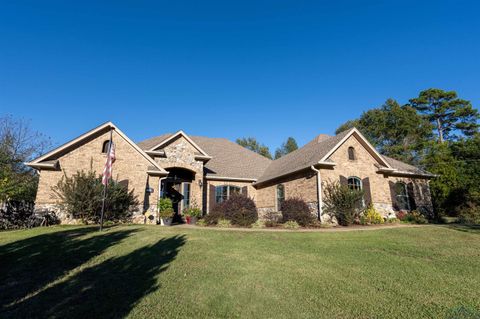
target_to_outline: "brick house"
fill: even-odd
[[[280,203],[285,199],[299,196],[308,203],[313,214],[325,221],[330,218],[322,212],[323,184],[328,181],[339,181],[353,188],[359,188],[365,191],[365,204],[372,203],[384,216],[399,210],[411,210],[416,209],[430,212],[432,208],[428,182],[433,175],[413,166],[379,154],[357,129],[353,128],[334,136],[321,134],[301,148],[276,160],[270,160],[223,138],[213,138],[187,135],[183,131],[159,136],[137,143],[133,141],[110,121],[26,164],[38,171],[40,176],[36,202],[36,210],[48,209],[56,211],[64,223],[72,222],[68,215],[62,212],[52,189],[64,174],[71,175],[80,170],[88,170],[92,167],[97,172],[102,173],[111,132],[116,148],[116,161],[114,165],[114,179],[134,190],[141,204],[133,220],[139,223],[151,221],[148,217],[156,215],[156,202],[161,196],[171,198],[177,213],[189,205],[195,205],[207,213],[215,204],[228,198],[231,194],[240,192],[255,200],[260,216],[269,211],[278,211]]]

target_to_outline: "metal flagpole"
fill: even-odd
[[[106,194],[107,192],[108,178],[105,182],[103,192],[102,207],[101,211],[100,226],[100,231],[104,230],[103,229],[103,223],[105,206]],[[113,129],[112,127],[110,130],[110,138],[108,150],[107,155],[107,159],[106,166],[110,159],[111,153],[111,148],[113,143],[112,139],[112,135]]]

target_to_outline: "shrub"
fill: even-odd
[[[158,202],[159,217],[162,218],[171,218],[174,212],[172,202],[170,198],[161,198]]]
[[[313,217],[307,204],[305,201],[299,198],[292,198],[284,201],[281,205],[281,211],[283,222],[293,221],[297,222],[300,226],[307,226],[313,221]]]
[[[468,201],[460,207],[459,208],[459,217],[458,219],[460,223],[469,224],[480,224],[480,206],[478,206],[472,201]]]
[[[279,221],[282,217],[282,216],[279,212],[273,211],[268,211],[264,216],[265,223],[264,221],[265,228],[266,227],[275,227],[277,226]]]
[[[216,210],[212,209],[205,217],[204,219],[207,225],[216,225],[220,219],[224,218],[223,212],[219,211],[221,210]]]
[[[193,206],[189,206],[191,207],[188,207],[183,210],[183,214],[186,216],[192,217],[196,217],[198,218],[202,217],[203,213],[201,209],[197,207]]]
[[[347,185],[342,185],[338,182],[334,182],[330,183],[325,183],[323,187],[324,187],[325,196],[324,201],[324,207],[326,212],[335,217],[340,225],[347,226],[351,224],[358,219],[362,207],[363,191],[359,190],[351,190]]]
[[[360,218],[360,223],[363,225],[378,224],[382,224],[384,221],[382,216],[375,209],[371,204],[365,211],[361,217]]]
[[[225,201],[221,203],[216,205],[212,210],[209,220],[214,223],[222,218],[229,220],[231,224],[245,227],[249,226],[258,220],[258,215],[255,203],[252,199],[248,197],[241,194],[235,194]]]
[[[398,223],[400,220],[396,218],[387,218],[386,222],[389,223]]]
[[[283,224],[283,228],[288,229],[298,229],[300,226],[296,221],[290,220],[288,221]]]
[[[204,219],[200,219],[202,220],[197,221],[196,225],[199,226],[203,227],[207,226],[207,224],[205,220]]]
[[[398,211],[397,213],[396,211],[396,216],[400,221],[404,221],[406,217],[408,214],[407,212],[403,211]]]
[[[99,222],[102,206],[104,186],[101,182],[101,176],[97,176],[95,172],[91,170],[87,172],[79,171],[70,177],[65,174],[53,189],[54,193],[59,197],[59,203],[74,219],[81,219],[84,223]],[[113,180],[110,180],[107,189],[105,201],[105,209],[104,220],[121,221],[126,221],[130,220],[132,212],[137,208],[139,203],[132,191],[128,191],[128,189]]]
[[[265,226],[265,222],[261,220],[257,220],[256,222],[252,224],[252,228],[264,228]]]
[[[411,223],[421,224],[425,224],[429,222],[428,221],[426,217],[417,211],[413,211],[407,214],[403,220],[403,221]]]
[[[232,226],[231,222],[229,221],[231,220],[223,219],[219,219],[217,223],[217,226],[223,228],[228,228]]]

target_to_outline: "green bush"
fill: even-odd
[[[305,227],[309,225],[314,219],[306,202],[299,198],[291,198],[283,201],[281,205],[281,209],[282,219],[284,223],[290,221],[294,221],[300,225]]]
[[[480,224],[480,207],[476,203],[472,201],[469,201],[464,204],[458,209],[459,213],[457,214],[459,215],[458,220],[460,223],[469,224]]]
[[[383,218],[379,212],[375,210],[375,209],[371,204],[360,217],[360,222],[362,225],[381,224],[384,222]]]
[[[199,220],[198,220],[196,224],[198,226],[204,227],[208,225],[207,224],[205,220],[203,219]]]
[[[330,183],[325,183],[323,186],[325,194],[324,203],[325,211],[331,215],[336,217],[340,225],[347,226],[359,219],[359,215],[362,210],[362,203],[364,192],[360,190],[351,190],[347,185],[342,185],[338,182],[334,182]]]
[[[252,224],[252,228],[258,228],[256,229],[263,228],[265,227],[265,222],[261,220],[257,220],[256,222]]]
[[[203,213],[201,209],[197,207],[193,206],[189,206],[191,207],[188,207],[183,210],[183,214],[186,216],[192,217],[196,217],[198,218],[202,217]]]
[[[104,186],[101,182],[101,176],[97,176],[95,172],[91,170],[87,172],[79,171],[70,177],[65,174],[53,189],[54,193],[58,196],[60,205],[75,219],[80,219],[85,223],[93,222],[97,223],[100,219],[103,197]],[[139,203],[132,190],[130,191],[122,185],[113,180],[110,180],[107,189],[105,203],[105,208],[104,221],[110,220],[116,222],[125,222],[130,221],[133,211],[138,208]]]
[[[230,220],[224,219],[219,219],[217,223],[217,226],[223,228],[228,228],[232,226],[232,222],[231,224]]]
[[[282,225],[283,228],[288,229],[298,229],[300,226],[296,221],[290,220],[286,222]]]
[[[422,214],[415,210],[414,211],[407,213],[402,221],[410,223],[420,224],[424,224],[428,223],[428,221],[426,217]]]
[[[239,226],[248,227],[258,220],[258,215],[256,206],[253,200],[250,198],[241,194],[235,194],[230,196],[230,198],[223,202],[213,207],[208,217],[207,222],[211,224],[216,224],[220,218],[229,220],[231,224]]]
[[[161,198],[158,202],[159,217],[162,218],[171,218],[174,213],[173,206],[172,202],[170,198]]]

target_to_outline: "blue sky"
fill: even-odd
[[[273,149],[291,135],[302,145],[319,133],[333,133],[337,126],[392,97],[404,103],[421,90],[431,87],[455,90],[477,108],[480,103],[480,3],[459,1],[262,1],[36,1],[0,1],[0,115],[7,114],[30,119],[33,127],[51,137],[54,144],[62,143],[110,119],[135,141],[180,129],[190,134],[234,139],[243,136],[254,136]]]

